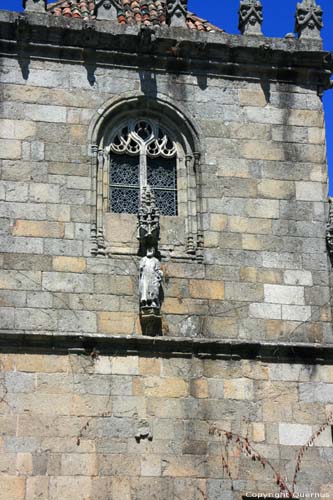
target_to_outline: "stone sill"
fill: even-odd
[[[285,342],[281,343],[262,341],[263,342],[241,340],[165,337],[129,336],[111,336],[99,334],[86,334],[69,332],[68,334],[43,331],[39,332],[29,332],[0,330],[0,352],[23,353],[65,354],[74,353],[89,355],[94,352],[104,355],[150,355],[172,357],[195,357],[237,361],[242,359],[271,362],[302,364],[333,364],[333,344],[324,344]]]

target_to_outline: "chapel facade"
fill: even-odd
[[[24,0],[24,13],[0,11],[0,138],[0,500],[242,500],[263,494],[288,498],[333,498],[332,450],[333,402],[333,356],[331,278],[333,247],[333,212],[329,205],[325,135],[322,94],[331,87],[332,55],[323,49],[321,34],[323,12],[315,0],[295,1],[296,21],[294,32],[282,38],[268,38],[261,32],[264,13],[261,0],[240,0],[239,35],[232,35],[190,12],[186,0],[72,0],[48,4],[43,0]]]

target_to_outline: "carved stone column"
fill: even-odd
[[[36,12],[45,13],[46,11],[47,4],[47,0],[23,0],[23,7],[25,11],[30,12]]]
[[[297,3],[297,7],[295,16],[296,20],[295,27],[295,32],[297,32],[300,39],[310,39],[321,40],[321,36],[320,32],[323,27],[323,20],[322,22],[323,11],[321,7],[316,4],[316,0],[303,0],[301,3]]]
[[[263,20],[262,5],[260,0],[241,0],[240,4],[239,15],[239,29],[242,35],[262,35],[261,27]]]
[[[186,27],[187,7],[187,0],[167,0],[167,16],[168,24],[171,26]]]

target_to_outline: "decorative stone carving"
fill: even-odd
[[[323,27],[323,20],[322,22],[323,11],[321,7],[316,4],[316,0],[304,0],[300,3],[297,3],[295,30],[298,34],[300,39],[301,38],[321,39],[321,35],[320,32]]]
[[[138,216],[138,238],[140,242],[140,255],[144,255],[140,262],[139,285],[140,307],[140,316],[143,333],[147,335],[156,335],[160,333],[161,327],[161,322],[160,309],[162,292],[161,283],[163,275],[158,258],[158,243],[160,231],[159,212],[155,204],[155,198],[149,186],[142,188],[141,201]]]
[[[25,11],[30,12],[46,12],[47,4],[47,0],[23,0],[23,7]]]
[[[149,186],[147,186],[142,189],[140,205],[138,216],[138,238],[140,242],[140,255],[146,255],[148,249],[154,248],[156,252],[157,250],[160,232],[160,214],[155,202],[155,197]]]
[[[101,0],[98,2],[96,2],[96,15],[97,19],[102,20],[117,20],[118,14],[119,13],[121,9],[121,5],[115,0]]]
[[[155,249],[152,247],[147,250],[147,255],[140,260],[140,280],[139,284],[140,300],[140,306],[141,310],[153,310],[153,312],[159,312],[160,308],[160,291],[163,274],[160,268],[160,262],[155,256]]]
[[[261,27],[263,20],[262,5],[260,0],[241,0],[239,12],[239,29],[242,35],[262,35]]]
[[[326,237],[327,247],[331,261],[333,261],[333,198],[329,198],[329,215],[327,224],[326,229]]]
[[[187,0],[167,0],[167,14],[168,24],[171,26],[186,27],[187,7]]]

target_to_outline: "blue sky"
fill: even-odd
[[[228,33],[238,33],[237,27],[238,21],[237,13],[240,0],[189,0],[189,10],[221,27]],[[266,36],[275,37],[282,37],[287,33],[293,31],[294,23],[294,17],[297,0],[262,0],[264,8],[264,18],[263,31]],[[327,128],[327,147],[330,179],[332,179],[331,184],[330,191],[333,196],[333,90],[326,92],[323,99],[325,108],[325,113]],[[324,11],[324,20],[325,26],[322,32],[325,50],[333,51],[333,0],[319,0],[320,4]],[[0,0],[0,9],[14,10],[18,11],[21,10],[22,0]]]

